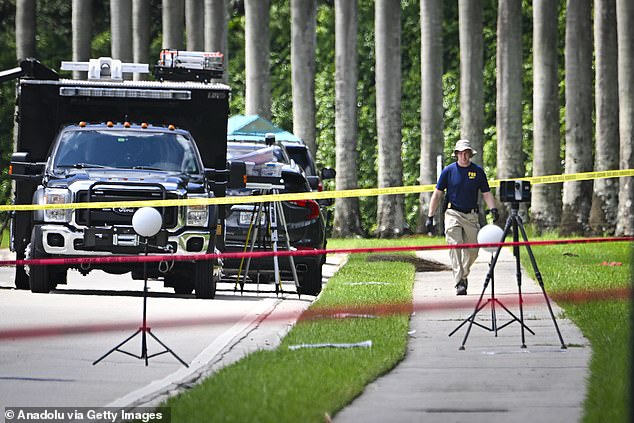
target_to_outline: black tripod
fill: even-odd
[[[117,351],[135,358],[145,360],[145,366],[148,366],[148,359],[167,353],[169,353],[177,359],[182,364],[186,367],[189,367],[187,363],[182,360],[179,356],[162,342],[156,335],[151,332],[151,328],[147,326],[147,295],[148,291],[147,286],[147,261],[143,263],[144,279],[142,326],[131,335],[111,349],[106,353],[91,364],[95,365],[114,352]],[[141,354],[138,355],[119,348],[132,339],[138,334],[142,334],[141,345]],[[148,334],[159,344],[165,349],[163,350],[148,356],[147,345],[147,336]],[[148,256],[148,243],[147,238],[144,238],[145,248],[145,256]]]
[[[495,334],[495,338],[498,335],[498,331],[515,322],[519,322],[527,330],[534,335],[536,334],[519,318],[504,305],[495,295],[495,280],[493,270],[491,267],[493,263],[493,254],[490,265],[491,273],[491,296],[483,303],[476,308],[472,314],[468,317],[448,335],[450,337],[468,322],[473,320],[472,324],[480,327]],[[486,326],[476,321],[475,320],[475,316],[489,304],[491,308],[491,327]],[[497,325],[496,305],[502,308],[505,312],[513,318],[500,326]],[[486,291],[486,285],[484,289]]]
[[[535,333],[524,324],[523,309],[523,304],[521,286],[521,268],[519,246],[514,244],[513,249],[516,265],[516,276],[518,287],[519,309],[519,319],[514,315],[495,298],[492,290],[492,298],[488,300],[481,306],[484,294],[489,284],[493,279],[494,269],[500,254],[502,246],[498,247],[491,261],[489,269],[484,284],[482,292],[474,309],[474,311],[456,330],[469,320],[469,325],[462,343],[459,349],[464,351],[466,342],[470,333],[473,324],[485,327],[475,322],[476,315],[481,310],[491,301],[492,307],[497,303],[502,306],[514,319],[497,329],[499,329],[515,321],[520,322],[522,343],[520,348],[526,348],[525,341],[525,328],[533,334]],[[511,207],[511,214],[507,220],[501,242],[503,242],[507,235],[512,231],[513,237],[513,242],[519,242],[519,232],[521,232],[524,241],[529,242],[521,218],[518,213],[519,207],[519,202],[512,202]],[[526,246],[533,270],[542,292],[561,344],[561,349],[567,348],[564,342],[553,312],[550,302],[546,293],[542,277],[538,267],[530,245]],[[496,328],[495,319],[493,319],[493,327]]]

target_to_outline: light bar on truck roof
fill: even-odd
[[[75,86],[76,87],[60,87],[59,91],[59,95],[63,97],[98,97],[115,98],[138,99],[173,100],[191,100],[191,91],[187,90],[157,90],[145,89],[123,88],[99,88]]]
[[[97,59],[91,59],[87,62],[62,61],[61,70],[82,71],[88,71],[88,80],[123,80],[123,72],[132,73],[149,73],[149,68],[148,64],[129,63],[124,63],[117,59],[113,59],[108,57],[101,57]]]

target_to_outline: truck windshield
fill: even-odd
[[[156,132],[145,130],[136,131],[126,130],[69,130],[62,133],[55,151],[52,167],[55,173],[67,172],[71,168],[77,169],[98,168],[118,168],[160,170],[191,174],[200,174],[200,167],[195,148],[191,140],[178,133]]]

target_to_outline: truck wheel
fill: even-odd
[[[307,270],[300,279],[299,294],[310,295],[317,295],[321,292],[322,288],[322,266],[320,260],[319,263],[312,265],[308,266]]]
[[[186,266],[181,265],[177,268],[165,274],[164,278],[164,286],[173,288],[175,293],[181,295],[186,295],[191,294],[194,289],[194,285],[190,274],[186,271],[188,270]]]
[[[16,289],[23,290],[27,290],[30,288],[29,283],[29,278],[25,270],[25,266],[16,266],[15,275],[15,283]],[[21,260],[25,259],[25,253],[16,252],[16,259]]]
[[[203,260],[199,261],[196,261],[193,266],[194,272],[194,289],[196,298],[207,299],[212,299],[215,297],[216,285],[216,279],[213,273],[213,264],[211,260]]]
[[[187,276],[186,274],[180,273],[180,278],[174,280],[172,285],[176,294],[185,295],[191,294],[194,289],[194,285],[191,280]]]
[[[63,268],[55,269],[55,267],[49,271],[50,288],[55,289],[59,285],[67,285],[67,270],[69,269]],[[56,266],[59,267],[61,266]]]
[[[49,293],[52,288],[49,272],[49,267],[46,265],[29,265],[29,280],[31,292],[36,293]],[[39,241],[36,236],[32,236],[31,243],[31,258],[34,259],[46,258],[47,254],[43,250],[40,239]]]

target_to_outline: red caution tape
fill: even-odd
[[[260,258],[270,257],[303,256],[333,254],[379,253],[392,252],[438,250],[479,248],[488,248],[524,246],[537,246],[613,242],[634,242],[634,237],[606,237],[604,238],[593,238],[535,241],[526,241],[495,243],[442,245],[357,248],[292,250],[224,253],[175,255],[169,254],[92,257],[53,258],[20,260],[0,260],[0,266],[31,265],[69,265],[115,263],[180,261],[195,261],[221,259]]]
[[[362,316],[385,316],[401,314],[410,314],[414,312],[429,312],[441,310],[462,309],[473,309],[475,295],[455,299],[439,300],[412,303],[401,303],[360,306],[320,307],[312,308],[305,311],[299,317],[297,311],[287,312],[275,311],[268,315],[259,316],[254,322],[261,323],[292,320],[297,319],[301,322],[307,320],[351,318]],[[33,338],[51,337],[132,330],[138,329],[138,322],[128,322],[65,326],[42,326],[0,330],[0,340],[13,340]],[[584,303],[596,301],[604,301],[625,300],[631,297],[631,288],[615,288],[587,291],[580,291],[555,294],[550,296],[556,301],[575,303]],[[206,318],[189,318],[165,320],[152,320],[152,328],[171,328],[229,324],[235,323],[241,320],[243,315],[228,315]],[[544,297],[541,293],[522,293],[522,303],[526,305],[544,303]],[[498,294],[497,297],[504,300],[508,304],[518,304],[518,294]]]

